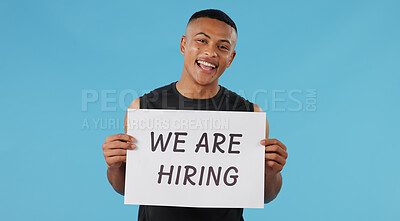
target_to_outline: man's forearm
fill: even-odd
[[[116,167],[108,168],[107,171],[107,176],[110,183],[116,192],[117,192],[122,195],[124,195],[125,179],[125,164],[123,163],[120,167]]]
[[[264,203],[268,203],[275,199],[278,194],[280,191],[282,184],[282,177],[280,172],[277,173],[273,175],[265,175],[264,192]]]

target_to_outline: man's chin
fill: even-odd
[[[196,83],[199,85],[204,86],[209,86],[215,83],[216,82],[218,82],[218,79],[196,79]]]
[[[218,78],[220,77],[214,76],[216,75],[212,76],[208,76],[210,75],[204,76],[204,74],[202,73],[198,75],[197,75],[195,79],[196,83],[203,86],[209,86],[213,84],[218,84]]]

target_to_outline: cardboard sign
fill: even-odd
[[[266,120],[265,112],[188,111],[180,110],[143,110],[130,109],[128,112],[127,133],[137,139],[135,150],[128,150],[127,155],[125,190],[125,204],[178,206],[191,207],[249,208],[264,208],[264,147],[258,142],[265,138]]]

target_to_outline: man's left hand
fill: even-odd
[[[274,175],[281,171],[286,163],[286,160],[288,156],[287,149],[287,148],[283,143],[276,139],[264,139],[260,141],[261,145],[265,145],[265,175]]]

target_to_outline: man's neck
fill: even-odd
[[[188,98],[195,99],[206,99],[214,97],[218,92],[220,89],[220,85],[219,87],[218,82],[208,85],[205,86],[197,84],[188,80],[183,79],[182,77],[176,84],[176,88],[180,94]]]

